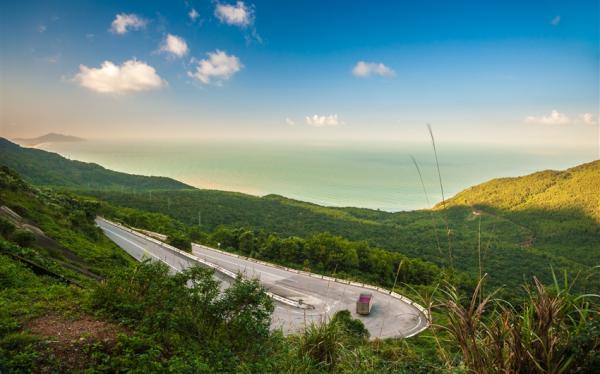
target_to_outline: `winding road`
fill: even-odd
[[[164,262],[174,271],[179,271],[191,266],[200,265],[215,268],[215,274],[222,282],[222,287],[227,287],[234,275],[240,273],[247,278],[257,278],[275,300],[275,308],[272,318],[272,329],[281,329],[287,334],[302,331],[307,324],[328,319],[338,311],[348,309],[353,317],[361,320],[369,331],[372,338],[410,337],[419,333],[428,327],[427,313],[421,306],[402,296],[373,286],[332,278],[287,268],[221,251],[193,243],[192,254],[185,253],[146,235],[101,218],[95,221],[108,237],[137,260],[148,258]],[[360,292],[368,292],[374,294],[372,312],[367,317],[355,313],[355,304]]]

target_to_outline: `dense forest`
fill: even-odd
[[[600,264],[600,161],[595,161],[563,171],[544,171],[521,177],[496,179],[468,189],[458,194],[447,202],[446,206],[470,206],[482,211],[501,216],[531,231],[533,235],[529,245],[583,264]],[[442,205],[438,203],[437,208],[442,209]]]
[[[266,373],[295,372],[484,372],[488,370],[511,372],[593,372],[600,364],[600,342],[597,304],[590,304],[590,297],[572,293],[571,282],[557,274],[555,282],[545,285],[533,279],[525,282],[526,298],[508,303],[491,290],[485,292],[478,286],[468,291],[458,289],[453,278],[442,279],[435,265],[327,234],[319,234],[307,239],[278,237],[271,233],[219,227],[208,233],[188,226],[166,215],[125,208],[66,192],[32,186],[9,169],[0,170],[0,311],[0,371],[5,372],[62,372],[66,371],[117,372],[135,370],[142,372]],[[125,220],[136,220],[155,229],[202,241],[221,240],[229,249],[268,258],[278,256],[284,261],[324,271],[340,270],[352,275],[355,266],[377,266],[376,259],[385,267],[400,261],[416,271],[405,273],[403,287],[433,312],[434,326],[411,339],[371,340],[362,323],[341,312],[301,333],[288,336],[269,329],[273,303],[256,280],[240,279],[222,293],[210,270],[198,267],[172,275],[164,264],[147,262],[138,264],[106,238],[93,223],[98,212]]]
[[[597,264],[600,251],[600,222],[579,209],[561,210],[547,210],[541,207],[529,207],[515,212],[505,210],[501,207],[490,209],[480,205],[474,206],[452,203],[445,209],[391,213],[352,208],[329,208],[270,195],[262,198],[226,192],[197,190],[193,191],[157,191],[150,193],[134,193],[108,191],[82,192],[113,204],[167,215],[189,226],[199,227],[203,231],[212,231],[223,225],[232,228],[244,228],[257,233],[264,231],[283,237],[296,237],[307,238],[326,232],[354,241],[366,241],[368,245],[414,257],[475,275],[479,271],[478,250],[481,254],[481,268],[490,275],[489,282],[494,285],[518,286],[523,280],[535,275],[547,282],[551,280],[550,269],[566,270],[573,274],[583,273],[588,278],[579,285],[580,290],[594,291],[600,287],[600,279],[591,272],[592,264]],[[590,173],[583,177],[589,185],[593,184],[598,173]],[[143,227],[144,221],[130,221],[131,225]]]

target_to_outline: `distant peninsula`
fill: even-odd
[[[19,138],[13,139],[15,142],[23,146],[31,147],[35,147],[43,144],[52,143],[78,142],[85,141],[85,139],[79,137],[54,133],[49,133],[40,137],[32,138]]]

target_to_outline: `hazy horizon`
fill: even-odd
[[[222,140],[216,141],[131,141],[89,140],[85,142],[44,144],[39,148],[61,154],[70,159],[97,163],[109,169],[127,173],[170,177],[199,188],[241,192],[258,196],[276,194],[295,199],[330,206],[348,206],[395,211],[428,208],[441,200],[432,147],[428,142],[383,143],[379,142],[311,142],[229,141]],[[546,169],[565,169],[595,159],[595,148],[557,148],[522,146],[449,144],[441,141],[437,146],[446,197],[479,183],[498,177],[514,177]],[[423,192],[417,171],[410,158],[415,158],[420,165],[428,196]]]

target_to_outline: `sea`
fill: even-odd
[[[170,177],[199,188],[235,191],[260,196],[274,194],[327,206],[372,208],[391,212],[428,208],[442,200],[442,192],[432,145],[427,143],[407,143],[252,141],[162,141],[88,140],[84,142],[43,144],[40,148],[58,153],[70,159],[96,163],[113,170],[135,174]],[[437,149],[444,199],[466,188],[494,178],[518,176],[546,169],[564,169],[597,159],[598,152],[595,148],[544,146],[526,146],[451,144],[439,143]],[[421,171],[422,183],[416,164]]]

